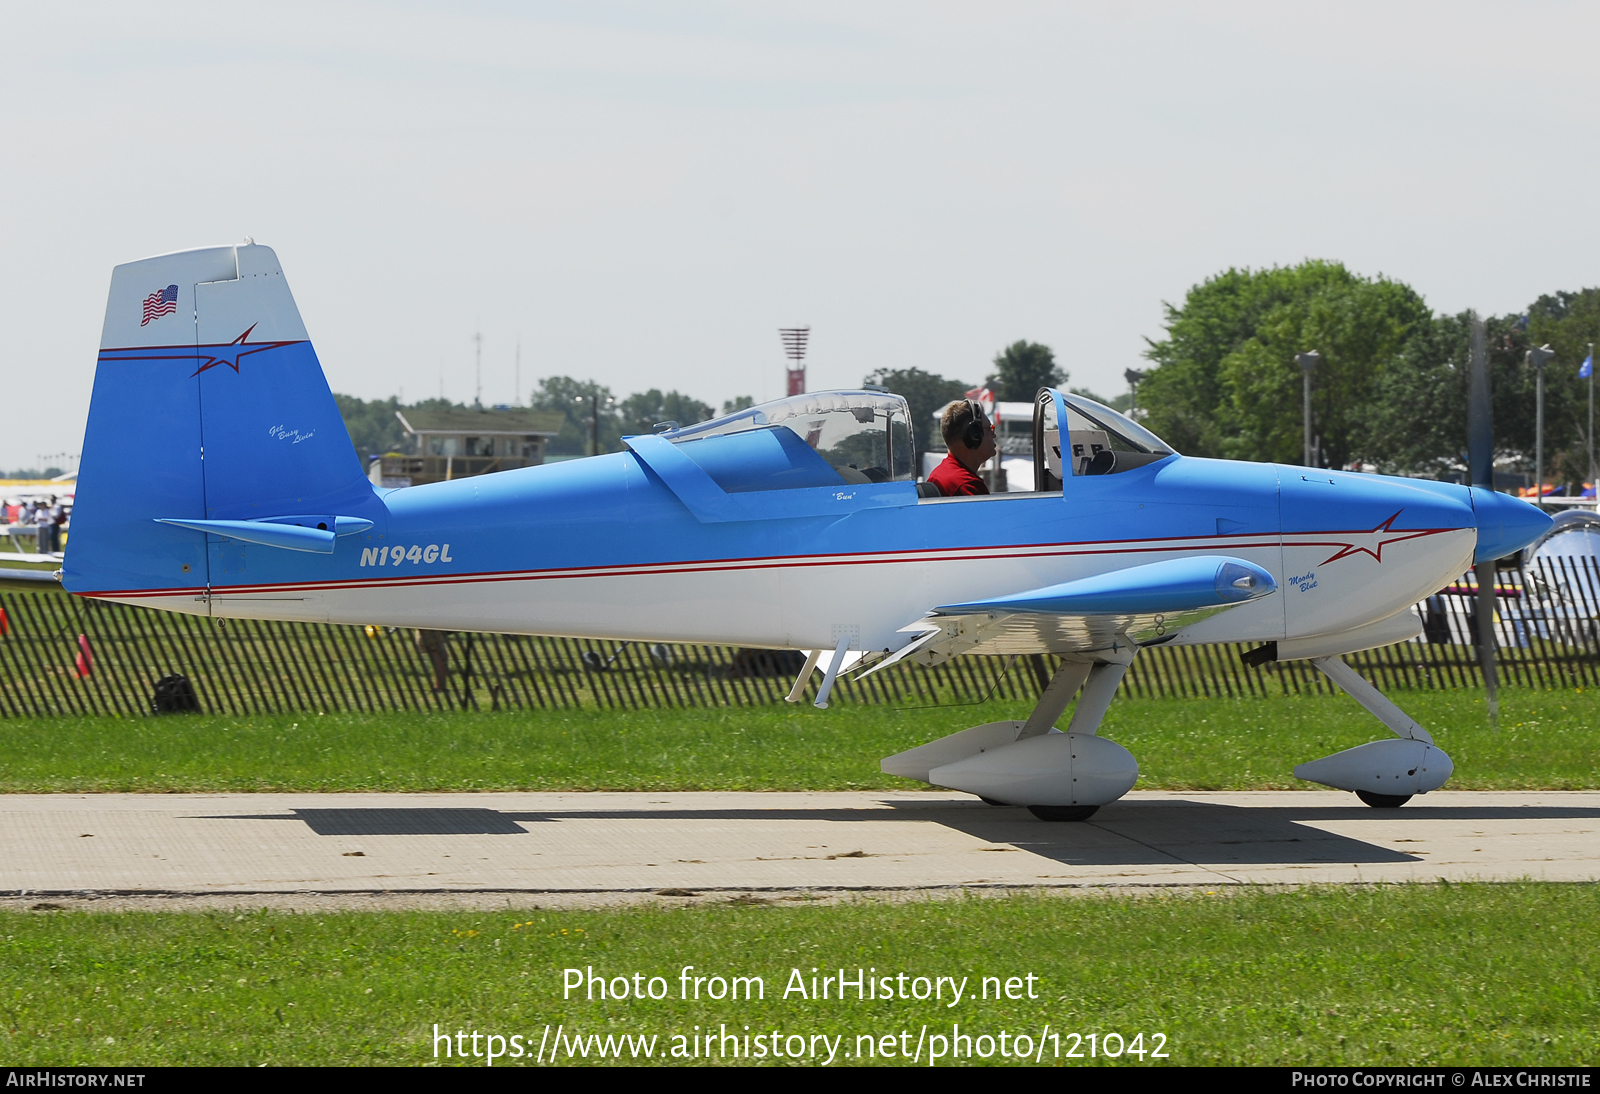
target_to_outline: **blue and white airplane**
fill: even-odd
[[[1254,642],[1256,661],[1309,659],[1396,735],[1297,767],[1296,774],[1391,808],[1443,784],[1453,765],[1427,733],[1339,659],[1342,654],[1413,638],[1421,627],[1410,607],[1479,561],[1504,556],[1534,540],[1550,522],[1536,507],[1489,490],[1431,482],[1181,456],[1137,423],[1089,399],[1046,388],[1034,402],[1035,490],[982,497],[931,497],[913,480],[911,422],[904,398],[876,390],[797,395],[705,423],[627,439],[622,453],[392,491],[375,488],[363,474],[274,251],[251,243],[178,252],[117,266],[112,277],[63,580],[70,592],[188,614],[806,650],[810,656],[790,699],[821,666],[820,707],[842,668],[873,670],[904,659],[930,665],[963,654],[1057,654],[1062,664],[1029,719],[976,726],[882,761],[883,770],[1030,809],[1043,819],[1081,819],[1130,790],[1138,774],[1133,756],[1096,732],[1121,678],[1142,647],[1160,643]],[[1055,725],[1079,697],[1064,731]]]

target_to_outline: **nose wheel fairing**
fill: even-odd
[[[1415,795],[1427,793],[1442,786],[1453,771],[1453,760],[1435,745],[1417,740],[1392,738],[1368,743],[1296,766],[1293,773],[1298,778],[1357,793],[1367,804],[1374,804],[1369,797],[1399,799],[1392,804],[1378,807],[1394,807]]]
[[[1416,794],[1425,794],[1442,786],[1453,772],[1453,760],[1434,743],[1432,736],[1336,655],[1311,659],[1312,664],[1389,728],[1396,738],[1371,742],[1296,766],[1295,777],[1355,793],[1363,802],[1375,808],[1397,808]]]

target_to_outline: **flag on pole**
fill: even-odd
[[[1583,361],[1578,374],[1578,378],[1588,378],[1592,375],[1593,369],[1593,357],[1592,353]]]

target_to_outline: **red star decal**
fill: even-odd
[[[1369,532],[1347,533],[1352,541],[1339,545],[1341,549],[1323,561],[1322,565],[1356,554],[1365,553],[1381,564],[1383,548],[1389,544],[1435,534],[1440,529],[1430,529],[1415,531],[1393,531],[1392,525],[1402,511],[1398,511]]]
[[[226,346],[208,347],[204,348],[217,348],[219,353],[203,357],[199,366],[191,376],[196,376],[215,367],[225,365],[238,374],[240,360],[252,354],[287,344],[287,342],[274,342],[254,344],[248,344],[247,340],[257,324],[253,324],[247,330]]]

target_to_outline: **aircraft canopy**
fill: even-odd
[[[876,483],[914,479],[914,456],[909,409],[904,397],[888,393],[844,390],[807,393],[765,403],[708,422],[664,432],[661,436],[676,445],[694,445],[712,438],[758,430],[783,430],[794,435],[780,439],[780,449],[792,449],[796,440],[820,456],[846,483]],[[725,489],[737,490],[741,487],[724,484]],[[796,481],[794,485],[823,485]]]

